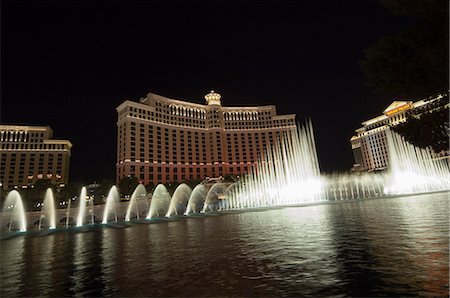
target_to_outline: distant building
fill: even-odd
[[[72,144],[67,140],[58,140],[52,139],[53,132],[51,128],[47,126],[30,126],[8,125],[0,125],[0,180],[4,189],[17,188],[26,188],[32,186],[37,180],[44,179],[48,179],[60,185],[68,183],[71,150]]]
[[[116,175],[118,181],[124,176],[135,175],[143,184],[190,181],[195,179],[202,180],[208,177],[217,177],[229,174],[238,175],[248,172],[269,143],[273,143],[275,139],[296,129],[295,114],[277,115],[275,106],[227,107],[221,106],[221,95],[212,91],[205,96],[206,105],[172,99],[150,93],[138,102],[127,100],[117,107],[118,117],[117,125],[118,131]]]
[[[382,115],[362,122],[362,127],[355,130],[356,133],[350,140],[355,162],[351,171],[370,171],[383,170],[387,168],[389,163],[389,159],[387,147],[386,131],[390,126],[394,126],[406,121],[406,116],[411,113],[417,115],[433,109],[437,106],[438,101],[442,96],[435,97],[437,98],[426,100],[420,100],[415,102],[411,101],[395,101],[384,110]]]

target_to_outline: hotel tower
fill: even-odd
[[[48,179],[59,186],[63,186],[68,183],[69,175],[69,169],[72,143],[67,140],[60,140],[52,139],[53,131],[49,126],[30,126],[8,125],[0,125],[0,181],[4,189],[17,188],[24,188],[31,187],[37,181],[43,179]]]
[[[225,107],[221,105],[221,95],[212,91],[205,96],[206,104],[200,104],[173,99],[150,93],[138,102],[127,100],[117,107],[118,118],[117,125],[117,149],[116,178],[118,183],[121,178],[130,175],[135,176],[144,184],[153,184],[173,182],[181,182],[222,176],[230,174],[237,176],[249,171],[265,148],[277,139],[296,130],[295,114],[277,115],[275,106]]]
[[[386,131],[391,127],[407,121],[407,115],[411,115],[418,117],[425,112],[435,110],[441,106],[439,100],[443,99],[442,94],[434,98],[425,99],[414,102],[412,101],[395,101],[384,110],[382,115],[376,117],[363,122],[361,127],[355,130],[356,133],[350,140],[355,162],[351,171],[375,171],[387,169],[389,164],[389,158]]]

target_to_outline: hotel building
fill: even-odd
[[[49,179],[60,186],[68,183],[70,158],[72,144],[67,140],[58,140],[52,139],[53,132],[51,128],[47,126],[29,126],[7,125],[0,125],[0,179],[3,189],[20,188],[26,188],[32,186],[37,180],[44,179]]]
[[[118,121],[116,178],[118,183],[125,176],[134,175],[144,184],[152,184],[187,181],[209,177],[217,177],[229,174],[238,175],[248,172],[257,161],[258,157],[268,145],[278,138],[291,132],[296,129],[295,114],[277,115],[275,106],[227,107],[221,106],[221,95],[212,91],[205,96],[206,104],[200,104],[168,98],[151,93],[137,102],[127,100],[117,107]]]
[[[355,162],[351,171],[370,171],[383,170],[387,168],[389,163],[387,144],[386,132],[390,127],[406,121],[407,115],[411,114],[418,115],[426,111],[430,111],[439,106],[439,101],[442,97],[441,95],[433,99],[421,100],[415,102],[411,101],[395,101],[384,110],[382,115],[362,122],[362,127],[355,130],[356,133],[350,140]]]

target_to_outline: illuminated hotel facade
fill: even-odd
[[[442,98],[441,95],[435,98],[426,100],[420,100],[415,102],[411,101],[395,101],[384,110],[382,115],[362,122],[362,127],[356,130],[356,134],[350,139],[352,149],[355,163],[351,171],[372,171],[383,170],[387,168],[389,164],[389,156],[388,152],[386,132],[390,127],[406,121],[408,113],[419,115],[424,112],[432,110],[437,106],[438,100]]]
[[[231,174],[237,176],[249,171],[266,147],[280,137],[290,133],[296,129],[295,114],[277,115],[275,106],[235,107],[227,107],[221,106],[221,95],[212,91],[205,96],[206,104],[199,104],[173,99],[150,93],[138,102],[126,100],[117,109],[118,116],[117,127],[117,148],[116,179],[118,183],[123,177],[134,175],[144,184],[152,184],[201,180],[210,177],[218,177]]]
[[[0,125],[0,180],[4,189],[17,188],[25,188],[30,187],[39,180],[44,179],[48,179],[59,186],[62,186],[68,183],[71,149],[72,145],[70,141],[52,139],[53,131],[49,126],[30,126],[8,125]]]

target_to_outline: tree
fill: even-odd
[[[151,182],[146,185],[145,186],[147,193],[153,193],[154,190],[156,186]]]
[[[418,0],[414,1],[398,0],[382,0],[382,4],[394,14],[407,16],[415,20],[414,24],[396,35],[382,37],[377,43],[365,50],[365,59],[359,63],[367,79],[368,85],[381,95],[392,98],[418,99],[448,91],[448,82],[449,66],[448,55],[449,51],[448,40],[448,2],[441,0]]]
[[[96,192],[96,194],[102,196],[100,195],[107,196],[111,188],[114,184],[114,182],[108,179],[102,179]]]
[[[139,182],[138,178],[134,176],[129,175],[122,178],[119,182],[118,187],[121,194],[121,195],[125,196],[126,195],[130,196],[137,186],[138,186]]]
[[[55,199],[59,202],[67,201],[65,202],[67,202],[76,196],[76,197],[80,196],[81,191],[82,187],[82,183],[76,182],[70,182],[63,188],[58,192],[55,195]],[[61,208],[66,208],[66,207],[65,203]]]
[[[75,196],[79,196],[81,192],[82,184],[77,182],[69,182],[60,192],[60,197],[63,199],[69,199]]]
[[[396,35],[382,37],[377,43],[365,50],[365,60],[359,62],[367,80],[368,85],[381,95],[393,99],[421,99],[440,94],[447,94],[448,90],[449,67],[448,20],[449,6],[447,0],[381,0],[382,4],[395,15],[406,16],[414,20],[412,25]],[[416,146],[423,147],[430,146],[437,152],[448,149],[448,95],[439,101],[439,107],[421,115],[411,113],[407,118],[407,122],[392,129]]]
[[[39,203],[43,203],[45,193],[48,188],[52,188],[55,193],[56,185],[49,179],[41,179],[36,181],[33,188],[29,188],[25,190],[21,191],[21,193],[24,199],[24,204],[27,211],[35,210],[39,210],[42,208],[35,206]]]
[[[226,174],[228,175],[224,175],[223,178],[225,182],[236,182],[237,180],[237,179],[234,175],[230,174]]]
[[[392,130],[400,134],[409,142],[420,148],[431,147],[436,153],[449,150],[449,136],[448,132],[449,122],[448,114],[449,116],[448,94],[445,94],[442,98],[437,101],[435,109],[419,114],[412,114],[407,115],[407,121],[392,127]]]
[[[168,182],[170,183],[166,183],[165,186],[168,191],[170,195],[174,195],[173,194],[178,186],[181,184],[177,182]]]
[[[202,182],[202,180],[200,179],[194,179],[192,180],[184,182],[192,189],[196,187],[194,186],[196,186]]]

